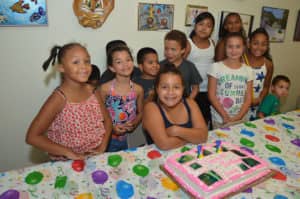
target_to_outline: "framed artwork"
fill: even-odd
[[[284,40],[286,29],[289,11],[290,10],[285,9],[268,7],[264,7],[263,6],[262,11],[260,26],[264,28],[265,28],[268,33],[270,38],[270,42],[283,42]]]
[[[200,13],[205,12],[208,10],[208,7],[195,5],[187,5],[186,9],[185,26],[190,26],[194,24],[194,21],[195,19]]]
[[[300,41],[300,9],[298,12],[298,15],[295,28],[294,36],[293,40],[296,41]]]
[[[173,28],[174,12],[174,5],[166,4],[157,4],[143,3],[139,3],[138,6],[138,30],[141,31],[147,31],[170,30]]]
[[[47,11],[46,0],[32,0],[28,1],[20,0],[1,0],[0,7],[0,26],[24,26],[47,25],[48,23]]]
[[[240,15],[243,25],[244,31],[245,29],[246,36],[249,36],[251,33],[253,24],[254,16],[252,15],[240,13],[237,13]],[[221,28],[224,21],[226,17],[229,13],[232,13],[232,11],[228,12],[230,11],[222,11],[221,14],[219,30],[219,34],[220,33]]]

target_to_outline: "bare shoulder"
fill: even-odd
[[[157,111],[158,111],[158,107],[157,107],[156,103],[152,102],[149,102],[145,104],[144,109],[144,113],[153,113]]]
[[[52,112],[56,113],[61,111],[65,105],[67,100],[63,93],[61,93],[58,91],[54,91],[48,98],[44,104],[43,107],[43,109],[52,110]]]
[[[197,110],[198,106],[197,104],[193,99],[187,98],[186,98],[186,101],[190,108],[192,110],[196,108]]]
[[[265,61],[267,69],[273,69],[273,62],[271,60],[267,59],[265,59]]]
[[[98,91],[99,89],[101,93],[104,92],[104,93],[108,93],[109,89],[110,90],[112,82],[112,81],[113,80],[109,81],[100,85],[98,89]]]
[[[140,84],[133,83],[134,87],[134,89],[139,95],[143,94],[144,90],[143,90],[142,86],[138,85]]]

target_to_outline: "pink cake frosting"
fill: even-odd
[[[240,147],[226,142],[222,142],[221,147],[221,152],[217,152],[216,145],[215,143],[202,145],[204,155],[199,157],[196,148],[190,150],[182,153],[178,153],[168,157],[164,165],[164,169],[187,191],[196,198],[213,198],[211,199],[221,198],[231,193],[236,192],[247,185],[251,184],[256,181],[269,174],[271,171],[266,162],[244,150],[241,150]]]

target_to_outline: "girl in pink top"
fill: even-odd
[[[91,73],[91,68],[90,57],[85,47],[77,43],[69,43],[62,47],[56,46],[52,48],[50,56],[43,66],[46,71],[51,61],[53,66],[57,56],[58,62],[58,69],[63,75],[63,80],[61,85],[57,87],[44,104],[39,112],[32,122],[28,130],[26,138],[26,142],[36,147],[49,153],[51,159],[83,159],[87,156],[105,152],[109,140],[112,127],[112,122],[98,92],[93,92],[93,89],[86,83]],[[44,135],[47,131],[47,136]]]

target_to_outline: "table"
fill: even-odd
[[[159,167],[164,161],[167,156],[172,154],[196,146],[188,143],[186,146],[174,150],[166,151],[161,151],[154,145],[149,145],[124,151],[113,153],[107,153],[89,158],[85,162],[84,168],[79,161],[50,162],[30,167],[0,173],[0,199],[9,199],[14,198],[26,199],[30,198],[61,199],[70,198],[81,199],[104,198],[123,198],[162,199],[189,198],[165,173],[161,171]],[[239,145],[268,161],[271,167],[277,171],[274,177],[248,190],[233,197],[234,198],[272,198],[276,199],[295,198],[300,198],[300,110],[296,110],[288,113],[270,117],[252,122],[248,122],[230,127],[221,129],[214,130],[209,132],[208,143],[218,139],[228,141]]]

